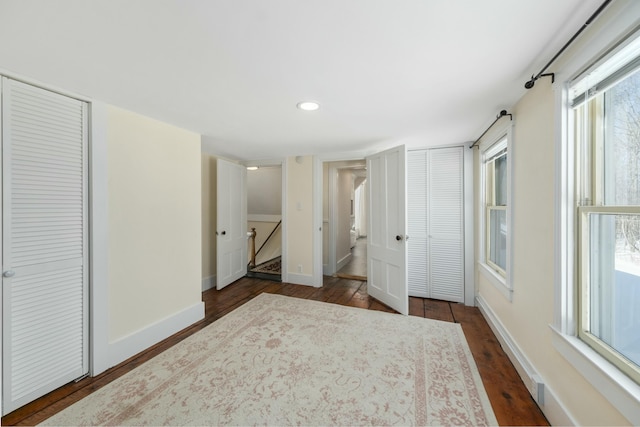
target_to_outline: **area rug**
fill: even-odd
[[[262,294],[239,308],[115,381],[45,421],[45,425],[462,425],[484,426],[497,423],[461,327],[457,324],[348,307],[270,294]]]
[[[280,274],[281,270],[281,256],[270,260],[260,264],[253,268],[250,268],[252,272],[260,273],[275,274]]]

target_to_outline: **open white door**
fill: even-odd
[[[217,272],[216,276],[217,280],[216,286],[218,291],[238,279],[246,275],[247,265],[247,217],[246,168],[240,165],[217,159]]]
[[[406,230],[406,169],[405,165],[406,153],[405,145],[402,145],[380,153],[367,157],[367,168],[369,195],[369,217],[367,247],[368,294],[404,315],[408,315],[407,255]]]

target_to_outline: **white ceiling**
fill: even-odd
[[[400,143],[415,146],[453,144],[475,140],[495,118],[498,111],[512,106],[524,93],[523,83],[543,66],[601,4],[599,0],[117,0],[0,0],[0,69],[11,74],[107,102],[202,134],[210,152],[247,161],[285,156],[371,150]],[[295,109],[301,100],[317,100],[322,106],[314,113]]]

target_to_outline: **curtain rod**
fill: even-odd
[[[544,73],[547,69],[575,40],[584,30],[587,26],[591,24],[609,4],[612,0],[605,0],[593,14],[588,19],[583,25],[571,38],[553,57],[542,69],[537,75],[532,75],[531,79],[524,84],[525,89],[530,89],[534,86],[536,79],[537,81],[540,77],[551,76],[553,84],[555,77],[555,73]],[[495,123],[502,117],[509,114],[511,121],[512,119],[512,115],[507,113],[506,110],[501,110],[496,119],[470,147],[471,148],[477,145],[480,140]]]
[[[494,121],[482,134],[469,148],[472,148],[477,145],[480,140],[499,119],[505,116],[509,116],[511,121],[513,116],[505,110],[501,110]]]
[[[536,80],[544,76],[551,76],[553,84],[555,77],[554,73],[545,73],[548,67],[569,47],[588,25],[590,25],[597,17],[608,5],[612,0],[605,0],[600,6],[588,19],[583,25],[571,38],[553,57],[542,69],[536,76],[532,75],[531,80],[527,81],[523,86],[527,89],[531,89],[534,85]]]

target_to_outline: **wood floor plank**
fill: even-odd
[[[202,293],[205,307],[205,319],[175,334],[150,348],[97,376],[66,385],[9,414],[2,418],[2,425],[34,425],[39,423],[84,397],[101,388],[205,327],[264,292],[328,302],[367,309],[389,312],[393,310],[367,295],[366,282],[330,277],[324,277],[324,287],[317,288],[244,277],[221,290],[211,289]],[[439,301],[410,297],[410,315],[460,323],[467,339],[498,421],[502,425],[548,425],[541,411],[533,400],[484,319],[477,308]]]
[[[436,320],[440,320],[450,322],[454,322],[454,318],[452,313],[451,308],[452,303],[430,299],[424,299],[425,315],[424,317]]]
[[[425,317],[424,299],[415,297],[409,297],[409,315],[420,317]]]

